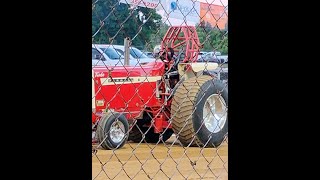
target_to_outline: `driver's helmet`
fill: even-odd
[[[156,45],[153,50],[153,52],[154,56],[159,57],[159,54],[161,49],[161,45]]]

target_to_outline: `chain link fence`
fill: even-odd
[[[228,1],[207,0],[94,0],[92,4],[92,179],[120,179],[228,179],[228,27]]]

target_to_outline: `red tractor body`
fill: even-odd
[[[156,114],[158,109],[163,105],[163,101],[160,97],[159,86],[165,71],[165,64],[161,61],[156,61],[156,62],[141,66],[133,67],[121,67],[117,66],[111,67],[97,67],[93,68],[94,84],[94,102],[95,111],[93,114],[92,122],[95,123],[106,109],[111,109],[117,112],[122,112],[129,121],[136,119],[142,118],[144,112],[147,111],[152,112]],[[166,127],[168,123],[154,123],[161,126],[156,129],[162,129],[161,127]]]
[[[117,112],[123,113],[129,121],[136,119],[142,119],[145,111],[151,114],[154,119],[154,132],[163,132],[161,131],[169,125],[167,121],[170,117],[170,101],[166,101],[166,96],[170,96],[170,92],[165,90],[169,89],[165,84],[164,76],[168,68],[172,65],[172,61],[168,60],[166,55],[166,61],[158,60],[152,63],[146,65],[128,66],[112,66],[104,67],[102,66],[93,68],[94,86],[94,109],[92,122],[95,123],[106,109],[111,109]],[[169,47],[173,48],[175,53],[179,51],[180,46],[185,46],[185,56],[181,62],[195,62],[198,56],[200,43],[198,37],[195,27],[178,26],[174,26],[169,28],[161,44],[161,48],[160,52],[167,52]]]
[[[193,140],[190,135],[186,135],[190,132],[197,135],[197,130],[183,129],[185,126],[179,125],[182,123],[195,123],[197,127],[198,117],[193,117],[191,108],[196,109],[195,105],[198,99],[190,99],[184,100],[179,97],[189,92],[188,87],[191,91],[200,93],[201,88],[195,86],[196,78],[198,77],[197,73],[201,72],[206,68],[215,68],[217,64],[205,64],[194,63],[197,59],[201,47],[195,27],[185,26],[175,26],[169,28],[161,44],[161,48],[159,54],[160,58],[153,62],[144,65],[130,66],[113,66],[93,67],[92,90],[92,125],[97,129],[98,141],[103,142],[107,137],[107,142],[102,144],[105,148],[110,149],[119,148],[123,145],[130,133],[131,140],[135,142],[142,142],[144,139],[141,134],[145,134],[145,141],[150,142],[159,142],[160,140],[167,141],[174,131],[181,133],[180,140],[185,145],[197,143],[201,141]],[[214,87],[209,84],[213,77],[207,75],[200,78],[199,82],[211,88],[213,93],[217,93]],[[181,117],[186,112],[191,113],[186,117],[196,120],[188,121]],[[206,133],[214,132],[209,122],[208,130],[203,131]],[[200,140],[205,142],[208,135],[201,135]],[[127,134],[120,136],[124,140],[118,142],[118,136],[115,134]],[[216,144],[221,142],[221,137],[218,142],[216,139],[209,140]],[[176,90],[180,95],[174,98]],[[113,117],[113,113],[117,113],[117,117]],[[210,98],[215,96],[209,96],[205,98]],[[177,109],[181,104],[183,107]],[[189,87],[188,84],[195,84]],[[209,114],[209,109],[205,111]],[[185,82],[185,85],[179,86]],[[171,106],[174,102],[174,108]]]

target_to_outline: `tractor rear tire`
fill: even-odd
[[[184,81],[182,85],[180,85],[174,95],[171,108],[172,126],[175,134],[183,146],[216,147],[222,143],[228,131],[228,117],[227,119],[228,94],[226,84],[222,83],[220,80],[214,79],[210,76],[206,75],[201,75],[201,76],[188,79]],[[217,98],[217,100],[212,100],[213,105],[209,104],[208,99],[211,103],[211,98]],[[216,106],[216,102],[220,101],[220,107],[217,102],[218,107]],[[221,119],[217,117],[221,114]],[[222,113],[218,113],[220,109]]]
[[[100,119],[98,123],[96,134],[98,142],[98,144],[101,144],[101,147],[105,149],[111,150],[112,149],[118,149],[122,147],[123,147],[127,140],[129,135],[128,134],[129,125],[127,120],[125,116],[124,115],[117,112],[109,112]]]

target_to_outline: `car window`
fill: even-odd
[[[134,48],[130,48],[130,54],[135,58],[148,58],[145,54],[138,49]]]
[[[92,59],[95,59],[96,54],[97,55],[101,55],[101,54],[97,49],[93,48],[92,49]]]
[[[118,60],[122,58],[120,53],[118,53],[115,49],[111,48],[100,48],[110,59],[114,60]]]
[[[216,51],[215,54],[216,55],[218,56],[221,55],[221,52]]]
[[[120,49],[115,48],[115,50],[119,52],[123,57],[124,55],[124,51],[123,51]]]
[[[134,58],[147,58],[147,55],[140,51],[140,50],[133,48],[131,48],[130,51],[130,55]],[[120,49],[116,48],[115,47],[116,51],[118,51],[123,57],[124,55],[124,51]]]

